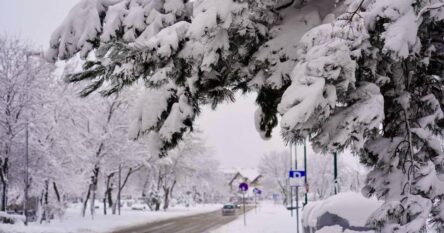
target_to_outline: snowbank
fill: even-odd
[[[368,218],[382,203],[382,202],[372,199],[368,199],[362,196],[360,193],[347,192],[335,195],[328,198],[326,200],[313,202],[304,207],[301,221],[306,233],[319,233],[326,232],[330,233],[343,232],[364,232],[368,233],[373,231],[366,229],[365,225]]]
[[[0,233],[102,233],[114,231],[118,229],[151,222],[159,221],[171,218],[191,215],[213,211],[220,208],[220,205],[202,205],[188,208],[177,206],[167,211],[152,212],[150,211],[140,211],[127,209],[123,209],[120,216],[116,215],[108,215],[104,216],[101,212],[97,211],[93,220],[90,216],[83,218],[80,215],[80,208],[77,206],[68,209],[63,220],[55,220],[48,224],[48,223],[39,224],[34,222],[27,226],[22,223],[13,225],[5,224],[0,224]]]

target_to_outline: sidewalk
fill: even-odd
[[[246,216],[246,221],[247,225],[244,227],[244,220],[242,216],[241,216],[236,220],[224,226],[214,230],[210,233],[224,233],[228,232],[233,233],[296,233],[296,219],[295,214],[291,218],[290,211],[286,210],[284,206],[279,204],[274,204],[271,202],[263,202],[258,206],[257,210],[251,210]],[[302,215],[300,212],[300,218]],[[302,230],[299,231],[302,233]]]

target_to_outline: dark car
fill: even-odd
[[[222,209],[222,215],[234,215],[236,212],[236,208],[234,204],[225,204]]]

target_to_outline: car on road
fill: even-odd
[[[234,215],[236,213],[236,209],[235,205],[230,203],[231,204],[224,204],[223,208],[222,209],[222,215],[226,216],[227,215]]]

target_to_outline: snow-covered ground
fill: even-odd
[[[247,213],[246,218],[247,225],[244,227],[243,217],[241,216],[236,220],[226,225],[212,231],[211,233],[279,233],[292,233],[296,232],[296,220],[295,216],[291,217],[290,211],[286,210],[284,206],[280,204],[275,204],[271,202],[262,202],[256,210],[252,210]]]
[[[306,227],[310,227],[310,232],[323,233],[372,233],[373,231],[360,228],[364,226],[370,214],[382,204],[378,200],[364,198],[360,193],[344,192],[321,201],[312,202],[301,211],[299,215],[301,220],[300,227],[300,232],[302,232],[304,219]],[[247,215],[247,224],[245,227],[242,216],[231,223],[214,230],[212,233],[279,233],[296,232],[296,221],[295,214],[292,218],[290,213],[284,206],[270,202],[262,202],[258,209],[250,211]],[[320,229],[316,230],[319,221],[324,221],[325,224],[330,223],[325,218],[319,219],[327,212],[338,216],[338,219],[334,218],[330,220],[340,223],[339,218],[343,218],[351,229],[345,228],[338,225],[330,226],[326,225]]]
[[[90,215],[84,218],[80,217],[80,207],[76,206],[68,209],[63,219],[41,224],[35,223],[30,223],[29,227],[22,224],[11,225],[7,224],[0,224],[0,233],[101,233],[110,232],[124,227],[128,227],[145,223],[158,221],[181,216],[185,216],[208,212],[210,212],[220,208],[220,205],[210,205],[206,204],[188,208],[179,206],[174,207],[166,211],[150,212],[152,211],[140,211],[127,209],[123,209],[120,216],[116,215],[108,215],[104,216],[102,212],[98,210],[93,220]]]

